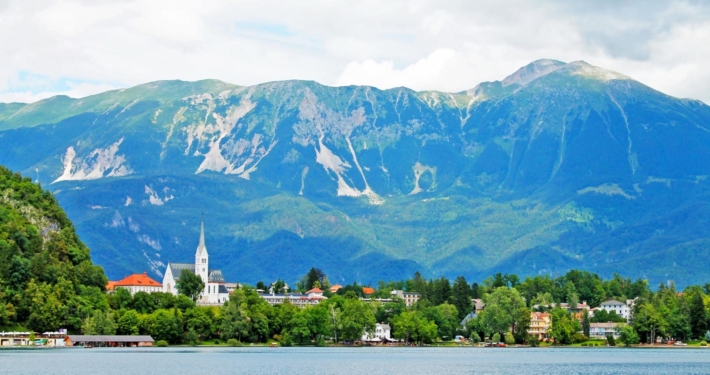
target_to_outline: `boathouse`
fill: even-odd
[[[113,335],[68,335],[65,340],[66,346],[113,347],[144,347],[153,346],[154,341],[151,336]]]

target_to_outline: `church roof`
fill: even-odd
[[[135,274],[128,276],[120,281],[114,282],[110,282],[106,289],[113,289],[118,286],[136,286],[159,287],[163,287],[160,283],[147,276],[146,271],[142,274]]]
[[[204,218],[201,223],[200,234],[199,243],[196,252],[196,257],[199,256],[208,255],[205,243],[204,228]]]
[[[186,263],[169,263],[168,267],[170,268],[174,280],[177,281],[179,278],[183,270],[187,270],[193,273],[195,272],[195,265]],[[208,270],[208,281],[218,283],[224,283],[225,279],[221,270]]]

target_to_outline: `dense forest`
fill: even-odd
[[[109,308],[104,291],[107,280],[102,268],[92,264],[89,250],[79,239],[72,224],[51,193],[43,189],[29,179],[0,166],[0,326],[25,326],[40,332],[55,330],[60,327],[76,330],[80,328],[84,319],[95,310]]]

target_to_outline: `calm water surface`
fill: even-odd
[[[587,349],[541,348],[528,349],[504,348],[210,348],[86,349],[73,348],[40,350],[0,350],[0,374],[85,374],[89,373],[112,374],[381,374],[623,374],[710,374],[710,349],[621,349],[591,348]]]

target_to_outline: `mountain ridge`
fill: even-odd
[[[256,278],[293,278],[314,265],[343,280],[373,281],[379,278],[401,278],[416,270],[435,276],[439,274],[477,276],[505,266],[521,274],[563,272],[565,267],[615,271],[615,265],[636,266],[629,276],[662,275],[663,269],[646,270],[639,259],[667,248],[670,259],[681,250],[705,245],[709,167],[701,161],[710,158],[710,107],[700,102],[670,97],[624,75],[580,62],[565,63],[538,59],[500,81],[485,82],[460,93],[355,86],[329,87],[310,81],[281,81],[243,87],[214,80],[192,82],[161,81],[73,100],[67,109],[51,101],[45,110],[36,105],[28,118],[12,117],[0,106],[0,162],[35,178],[53,190],[109,275],[119,275],[140,264],[158,277],[165,263],[190,257],[192,224],[200,211],[211,212],[213,247],[228,277],[254,282]],[[699,212],[694,221],[683,220],[694,209]],[[387,264],[388,271],[376,270],[376,264]]]

